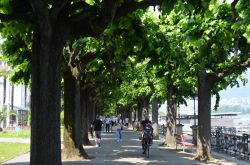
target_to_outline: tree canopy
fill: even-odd
[[[73,76],[79,76],[84,88],[91,87],[93,100],[102,106],[106,113],[112,112],[120,106],[133,106],[139,98],[146,97],[150,99],[157,98],[162,102],[167,98],[175,100],[177,104],[185,103],[185,99],[198,95],[200,87],[200,73],[205,73],[205,75],[213,80],[208,91],[216,95],[219,101],[218,92],[228,86],[238,85],[238,80],[249,65],[250,19],[249,0],[235,0],[230,3],[226,1],[171,1],[143,0],[124,1],[110,0],[103,1],[99,0],[30,1],[24,0],[9,1],[5,0],[0,2],[1,37],[5,39],[1,49],[8,63],[13,67],[14,73],[12,80],[16,82],[32,83],[32,112],[34,123],[33,128],[32,155],[31,164],[42,163],[49,163],[60,164],[60,156],[57,152],[60,147],[59,130],[60,81],[61,66],[70,66]],[[53,146],[51,153],[47,153],[38,142],[40,135],[45,135],[49,129],[51,138],[44,141]],[[39,158],[39,152],[43,156],[50,154],[55,157],[45,162]],[[45,118],[50,114],[47,128],[40,123],[46,123]],[[155,11],[145,9],[153,5]],[[41,132],[36,131],[41,128]]]

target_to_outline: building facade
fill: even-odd
[[[23,85],[19,84],[20,85],[12,84],[9,80],[8,73],[10,73],[11,69],[7,66],[5,62],[1,61],[0,62],[0,111],[4,119],[1,121],[0,126],[3,128],[12,128],[18,126],[22,127],[30,125],[29,124],[29,117],[30,97],[30,92],[28,88]]]

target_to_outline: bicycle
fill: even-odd
[[[148,137],[143,139],[144,147],[144,152],[147,158],[149,158],[149,150],[151,145],[151,141],[152,139]]]
[[[149,158],[149,150],[152,143],[153,138],[152,129],[150,128],[146,128],[144,132],[142,137],[143,149],[143,153],[145,153],[146,157]]]

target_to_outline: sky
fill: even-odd
[[[239,98],[241,98],[238,100],[244,100],[244,98],[250,98],[250,69],[248,69],[246,73],[245,75],[244,73],[244,77],[248,79],[248,82],[244,87],[241,82],[240,85],[241,83],[240,87],[232,87],[234,88],[228,87],[227,89],[220,92],[220,105],[225,104],[242,104],[242,102],[239,102],[234,100],[234,103],[232,99]],[[187,102],[188,106],[181,105],[181,109],[190,110],[188,111],[193,111],[194,107],[194,101],[192,100],[187,100]],[[165,103],[161,105],[160,110],[165,112],[166,108],[166,101]],[[215,98],[213,96],[212,101],[212,105],[215,101]],[[196,110],[197,108],[197,104],[198,104],[196,100]]]
[[[232,88],[228,87],[227,89],[220,92],[220,97],[223,99],[233,98],[240,97],[250,97],[250,69],[248,69],[245,75],[245,79],[246,78],[248,79],[248,83],[244,86],[243,87],[242,82],[239,88],[235,86],[235,87]]]

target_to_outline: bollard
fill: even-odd
[[[192,142],[193,144],[197,145],[197,134],[198,126],[196,125],[194,125],[190,127],[192,129],[192,133],[193,137]]]

